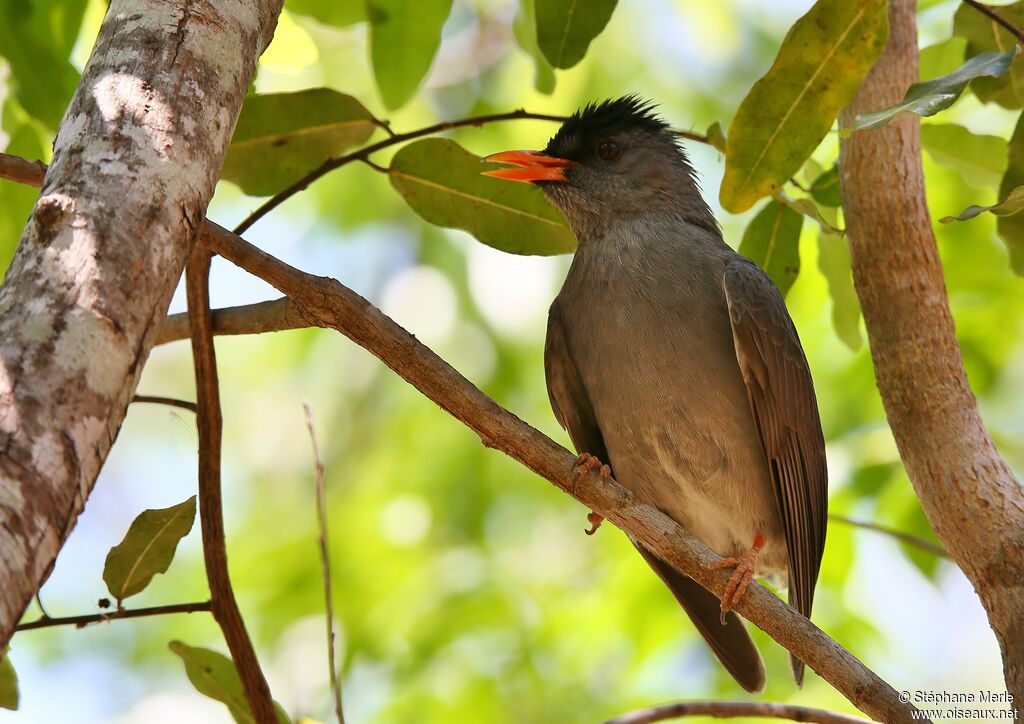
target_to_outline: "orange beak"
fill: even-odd
[[[482,175],[509,180],[530,183],[538,181],[547,181],[566,182],[565,169],[580,165],[571,160],[549,156],[537,151],[516,150],[493,154],[482,160],[489,162],[509,164],[519,168],[501,169],[482,172]]]

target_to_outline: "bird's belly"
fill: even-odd
[[[647,503],[654,504],[701,539],[720,556],[738,556],[749,549],[758,531],[764,534],[767,542],[759,557],[758,575],[786,572],[788,559],[785,538],[760,440],[756,432],[731,339],[716,338],[713,332],[681,327],[675,319],[651,323],[646,333],[658,336],[656,345],[649,338],[623,343],[645,327],[632,321],[623,326],[620,310],[608,309],[606,315],[591,305],[587,316],[600,320],[586,340],[572,339],[573,355],[591,399],[616,479]]]

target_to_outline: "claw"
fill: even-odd
[[[725,568],[736,568],[728,582],[721,603],[721,623],[725,624],[726,615],[742,598],[755,576],[757,557],[764,544],[764,537],[762,533],[758,532],[750,549],[738,559],[731,557],[723,558],[708,564],[707,568],[714,570]]]
[[[599,472],[602,478],[608,479],[611,475],[611,470],[609,465],[603,463],[596,457],[587,453],[583,453],[578,456],[573,467],[577,469],[573,487],[573,492],[575,492],[575,486],[593,469],[600,466]],[[595,512],[590,512],[587,517],[591,527],[584,532],[589,536],[594,534],[598,529],[604,519],[601,515]]]
[[[591,528],[585,530],[585,534],[589,536],[593,535],[597,531],[604,519],[601,515],[595,512],[592,512],[587,515],[588,522],[591,524]]]

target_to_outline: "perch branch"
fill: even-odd
[[[573,471],[574,455],[493,401],[442,359],[363,298],[333,279],[306,274],[267,254],[213,222],[206,221],[200,226],[199,241],[221,256],[267,282],[290,298],[309,325],[335,329],[375,355],[396,373],[476,433],[485,445],[502,451],[638,539],[684,573],[721,597],[729,574],[705,567],[715,558],[713,552],[665,514],[636,500],[626,488],[593,472],[577,482]],[[737,607],[737,611],[798,657],[842,693],[858,709],[877,720],[893,724],[924,720],[910,704],[901,702],[895,690],[813,624],[759,584],[753,584]]]
[[[132,400],[133,403],[146,403],[159,404],[176,407],[196,413],[198,410],[196,403],[179,399],[159,396],[139,395],[135,395]]]

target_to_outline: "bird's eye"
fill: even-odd
[[[607,140],[600,143],[597,148],[597,153],[600,158],[605,161],[612,161],[619,155],[620,151],[619,147],[614,141]]]

